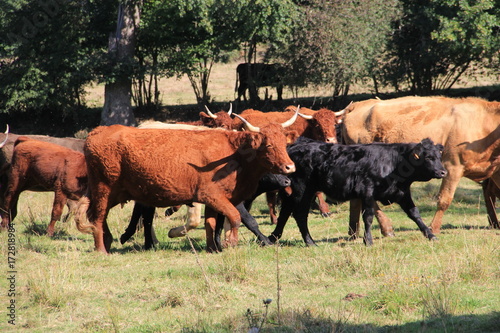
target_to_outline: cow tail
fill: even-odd
[[[90,204],[90,200],[88,196],[84,195],[79,200],[76,207],[74,219],[76,223],[76,226],[79,231],[83,233],[93,233],[95,229],[94,225],[88,222],[87,213]]]

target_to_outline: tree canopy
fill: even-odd
[[[0,112],[66,113],[85,107],[84,88],[91,82],[110,82],[124,73],[132,79],[134,100],[137,106],[157,106],[161,103],[158,82],[159,78],[187,74],[199,103],[210,103],[209,77],[214,63],[227,60],[230,54],[244,51],[244,61],[255,63],[257,46],[267,49],[264,61],[287,64],[286,83],[294,87],[313,85],[331,86],[333,98],[347,94],[352,83],[361,80],[373,80],[377,84],[391,85],[398,91],[406,90],[415,94],[429,94],[436,90],[451,88],[464,72],[485,59],[498,59],[500,44],[500,0],[381,0],[365,1],[343,0],[173,0],[169,1],[143,0],[134,59],[127,64],[119,63],[111,64],[107,51],[109,33],[116,30],[118,1],[1,0],[0,27],[4,33],[0,35]]]

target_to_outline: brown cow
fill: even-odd
[[[368,143],[376,141],[389,143],[406,142],[417,142],[429,136],[434,142],[444,144],[443,163],[449,173],[443,180],[440,188],[437,209],[430,227],[434,233],[439,233],[444,212],[449,206],[461,177],[466,177],[478,181],[491,177],[496,184],[500,184],[500,173],[496,172],[498,165],[496,158],[500,155],[500,102],[490,102],[477,98],[417,97],[404,97],[384,101],[373,99],[355,103],[350,106],[344,120],[343,137],[347,143]],[[359,212],[356,207],[351,207],[350,235],[356,234]],[[392,228],[384,214],[379,210],[381,228]]]
[[[0,138],[4,143],[0,151],[0,207],[2,207],[4,202],[4,194],[8,179],[7,171],[8,171],[12,158],[14,148],[14,144],[21,135],[11,133],[8,134],[0,133]],[[43,135],[22,135],[34,139],[45,142],[53,143],[83,153],[84,140],[70,137],[62,138],[54,137]],[[67,215],[63,218],[63,222],[67,220],[70,214],[76,206],[76,201],[68,200],[67,204],[69,211]]]
[[[231,130],[234,129],[233,118],[231,118],[232,110],[232,103],[228,112],[224,111],[220,111],[214,114],[211,112],[207,106],[205,106],[206,112],[199,112],[200,120],[196,121],[186,122],[176,122],[176,124],[186,124],[196,126],[203,126],[213,128],[222,128]]]
[[[89,196],[81,199],[79,213],[75,217],[79,230],[86,232],[93,232],[96,250],[106,253],[110,250],[112,239],[106,220],[109,209],[120,203],[133,200],[149,206],[162,207],[198,202],[207,205],[206,214],[207,251],[220,251],[222,246],[214,241],[214,234],[217,212],[228,217],[232,228],[231,246],[237,244],[237,228],[241,220],[238,212],[234,205],[240,203],[254,192],[260,178],[267,172],[282,173],[286,174],[295,171],[295,166],[286,153],[287,137],[294,140],[295,132],[285,132],[284,127],[290,126],[296,118],[296,113],[292,118],[281,124],[272,123],[260,128],[254,127],[247,123],[248,131],[240,132],[212,129],[196,131],[160,129],[139,129],[116,125],[97,128],[89,134],[84,148],[89,177]],[[84,223],[83,215],[86,211],[91,224]]]
[[[64,206],[68,199],[77,200],[85,193],[87,184],[87,173],[84,155],[74,150],[51,143],[35,140],[25,136],[21,136],[15,141],[11,164],[8,174],[8,182],[5,192],[5,196],[1,211],[2,219],[2,227],[6,228],[17,215],[17,205],[20,193],[27,190],[34,191],[54,191],[55,195],[50,222],[47,229],[47,234],[53,236],[56,221],[60,219]]]

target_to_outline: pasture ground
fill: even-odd
[[[361,240],[347,241],[348,204],[331,205],[332,217],[322,218],[315,209],[310,214],[310,230],[319,246],[311,248],[305,247],[293,218],[289,221],[279,246],[260,248],[246,228],[241,228],[239,245],[216,255],[204,252],[205,238],[202,227],[191,232],[188,238],[168,239],[168,229],[183,223],[183,213],[167,219],[159,208],[154,224],[160,243],[156,251],[142,251],[143,235],[139,233],[132,242],[120,245],[118,239],[128,223],[132,207],[132,203],[111,209],[109,220],[114,239],[111,256],[93,252],[93,238],[77,231],[73,221],[58,224],[53,240],[45,235],[53,194],[25,192],[21,195],[20,212],[15,221],[15,297],[6,296],[12,282],[3,277],[0,281],[0,331],[8,332],[249,332],[250,327],[262,325],[261,332],[500,332],[500,244],[500,231],[488,229],[480,186],[463,178],[454,202],[445,215],[442,232],[437,242],[427,241],[396,204],[385,208],[394,223],[396,237],[382,239],[378,227],[374,226],[374,247],[366,248]],[[414,184],[414,198],[428,224],[435,210],[435,196],[440,182]],[[262,195],[251,210],[266,235],[273,230]],[[2,272],[9,272],[7,235],[2,233]],[[15,299],[16,326],[8,324],[10,299]],[[273,299],[266,309],[263,299]]]
[[[51,239],[45,235],[54,194],[26,192],[21,195],[19,214],[15,221],[15,242],[9,242],[7,232],[1,233],[0,332],[249,332],[252,326],[260,327],[262,332],[500,332],[500,230],[489,230],[480,186],[463,178],[451,208],[446,212],[442,231],[437,242],[428,242],[396,204],[383,209],[393,221],[397,237],[381,238],[378,226],[374,225],[374,246],[366,249],[361,240],[347,241],[348,204],[331,205],[332,217],[322,218],[315,209],[309,215],[311,233],[319,245],[312,248],[305,248],[293,218],[289,221],[279,246],[260,248],[246,228],[240,228],[240,244],[217,255],[204,252],[205,238],[203,227],[190,232],[189,238],[168,239],[168,229],[183,224],[183,213],[166,219],[159,209],[155,225],[160,244],[155,251],[142,251],[143,235],[139,232],[133,241],[120,246],[118,239],[128,223],[132,208],[132,203],[111,209],[109,223],[115,239],[110,256],[93,253],[93,237],[78,232],[73,221],[57,224],[55,237]],[[195,119],[199,111],[187,78],[162,80],[162,113],[153,116],[158,119]],[[235,63],[214,67],[210,88],[211,94],[222,107],[234,99]],[[429,224],[434,213],[438,181],[413,185],[414,196],[425,222]],[[86,122],[82,129],[98,121],[103,100],[103,86],[88,88],[87,103],[95,120]],[[273,230],[262,195],[250,211],[257,219],[264,233],[268,235]],[[312,88],[300,91],[299,98],[308,97],[308,106],[325,104],[330,95],[330,90]],[[499,90],[496,79],[465,82],[465,86],[487,86],[483,88],[473,88],[472,95],[487,97]],[[53,123],[54,132],[38,123],[35,130],[43,129],[52,135],[69,135],[76,132]],[[364,83],[351,91],[369,97],[373,90]],[[286,103],[295,104],[291,92],[285,89]],[[14,300],[15,327],[8,322]],[[9,268],[9,256],[16,260]],[[15,256],[8,254],[15,245]],[[264,299],[273,299],[266,307]]]

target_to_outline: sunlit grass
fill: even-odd
[[[160,208],[154,225],[160,242],[156,250],[144,252],[142,231],[131,241],[121,246],[117,240],[129,221],[132,203],[110,210],[109,223],[115,239],[110,256],[93,252],[93,238],[77,231],[73,221],[57,224],[55,237],[51,239],[44,234],[49,218],[52,193],[25,193],[21,196],[20,213],[15,221],[17,228],[17,323],[15,331],[50,332],[245,332],[249,331],[248,310],[255,316],[264,314],[263,299],[271,299],[262,332],[383,332],[387,331],[408,332],[491,332],[498,330],[500,301],[498,286],[500,280],[499,231],[488,229],[484,206],[478,199],[479,185],[463,179],[459,189],[463,198],[455,202],[447,213],[438,242],[430,242],[423,237],[413,222],[395,205],[383,208],[392,220],[396,231],[396,237],[384,239],[374,225],[374,245],[367,249],[360,240],[347,242],[348,203],[331,207],[332,217],[322,218],[314,209],[309,216],[311,233],[319,246],[311,248],[305,247],[294,220],[290,218],[279,247],[258,247],[248,229],[241,227],[239,246],[217,254],[207,254],[203,249],[205,245],[204,229],[200,227],[189,234],[191,243],[186,238],[168,239],[169,228],[182,224],[183,213],[166,220]],[[438,182],[414,185],[415,199],[427,224],[432,219]],[[259,197],[252,210],[265,235],[274,230],[266,213],[264,197]],[[13,328],[3,319],[0,329],[7,331]],[[7,290],[6,280],[1,280],[0,289]],[[6,243],[2,242],[2,253],[7,253]]]

